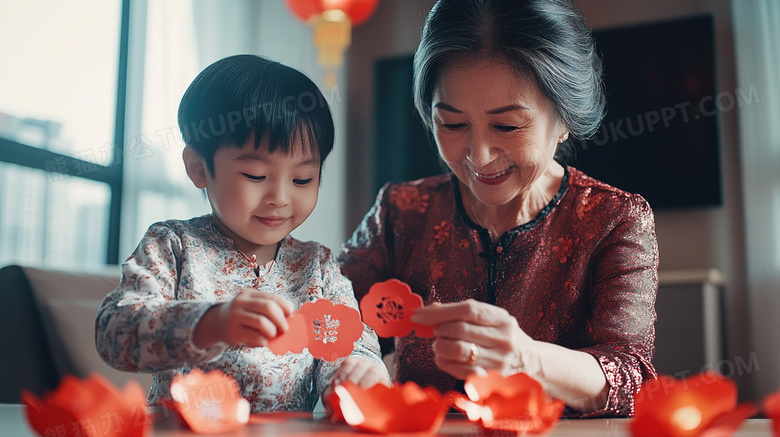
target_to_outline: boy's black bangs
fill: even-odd
[[[266,114],[263,114],[263,119],[257,120],[250,125],[250,129],[246,136],[253,133],[254,148],[258,149],[264,137],[268,137],[268,153],[280,152],[286,155],[290,155],[295,152],[296,142],[300,141],[303,148],[302,152],[314,157],[319,157],[321,144],[328,139],[316,125],[316,118],[302,116],[299,110],[292,113],[280,110],[281,108],[270,106],[265,107]]]
[[[237,55],[216,62],[199,74],[185,93],[179,106],[178,121],[185,143],[192,146],[206,161],[209,170],[213,172],[213,155],[220,147],[242,147],[252,135],[256,150],[266,135],[269,140],[269,152],[294,153],[293,147],[298,142],[302,143],[303,151],[319,158],[321,164],[332,150],[334,141],[334,127],[329,105],[315,83],[299,71],[279,63],[252,55]]]
[[[322,95],[304,75],[278,64],[269,66],[263,75],[263,86],[256,87],[244,102],[244,107],[253,108],[257,115],[250,122],[243,139],[239,139],[235,144],[243,144],[250,133],[254,133],[254,148],[258,148],[265,135],[269,138],[269,153],[280,152],[292,155],[296,140],[300,140],[306,153],[324,160],[332,147],[334,138],[333,128],[328,128],[328,124],[333,125],[329,106]]]

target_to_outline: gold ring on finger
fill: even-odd
[[[472,365],[478,359],[479,353],[477,345],[473,342],[470,347],[470,353],[467,361],[469,365]]]

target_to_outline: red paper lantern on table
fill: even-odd
[[[379,0],[285,0],[286,5],[295,16],[304,22],[312,25],[314,31],[313,36],[313,41],[318,50],[318,64],[326,69],[326,85],[333,85],[335,81],[335,69],[341,66],[343,62],[343,53],[349,46],[351,42],[351,30],[353,26],[357,26],[369,19],[376,9]]]

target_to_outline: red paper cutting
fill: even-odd
[[[722,414],[714,419],[706,429],[701,433],[700,437],[727,437],[733,435],[745,420],[757,414],[759,410],[757,406],[751,402],[745,402],[740,404],[732,411]]]
[[[661,375],[658,379],[644,383],[641,387],[635,401],[635,415],[630,424],[632,435],[636,437],[663,437],[726,436],[733,434],[743,421],[757,412],[755,405],[748,403],[737,406],[737,388],[734,382],[712,371],[708,371],[680,380],[667,375]]]
[[[307,346],[312,356],[329,361],[334,361],[339,358],[348,356],[354,350],[354,343],[361,337],[364,327],[357,310],[345,305],[335,305],[327,299],[321,299],[303,304],[300,309],[287,319],[291,329],[268,342],[268,347],[272,352],[281,355],[287,352],[299,353]]]
[[[188,375],[178,375],[174,377],[171,386],[172,406],[194,433],[226,433],[240,428],[246,425],[249,419],[250,409],[249,401],[240,396],[237,382],[231,377],[218,370],[213,370],[207,373],[194,367]]]
[[[425,434],[432,434],[438,431],[449,407],[448,399],[444,397],[433,387],[420,388],[415,382],[408,382],[402,385],[395,384],[391,388],[379,383],[366,390],[349,382],[334,387],[333,394],[326,399],[332,410],[331,417],[341,418],[356,430],[380,433],[400,433],[413,432]]]
[[[765,415],[772,420],[773,432],[775,437],[780,437],[780,390],[765,396],[762,402],[762,408]]]
[[[308,333],[308,348],[313,357],[330,361],[334,361],[339,358],[348,356],[354,349],[354,343],[361,337],[364,327],[358,311],[345,305],[335,305],[327,299],[321,299],[314,302],[306,303],[298,311],[303,314],[306,321]]]
[[[467,378],[464,388],[468,397],[452,396],[454,406],[467,414],[469,420],[479,423],[486,429],[505,435],[541,434],[548,431],[559,421],[565,406],[562,401],[548,398],[539,382],[524,373],[519,373],[506,377],[502,376],[500,372],[490,369],[484,377],[473,374]]]
[[[94,437],[110,436],[119,437],[143,437],[148,431],[151,422],[146,412],[145,393],[139,384],[134,381],[128,382],[121,392],[101,375],[94,374],[82,381],[71,375],[66,376],[54,392],[46,395],[41,400],[27,390],[22,391],[22,398],[28,422],[33,430],[41,436]]]
[[[276,354],[283,355],[287,352],[300,353],[307,346],[309,341],[306,321],[302,313],[296,312],[287,318],[289,329],[285,333],[273,339],[269,340],[267,347]]]
[[[434,327],[412,322],[409,318],[417,308],[423,307],[423,301],[420,295],[413,293],[409,285],[397,279],[388,279],[390,280],[373,284],[367,294],[361,299],[360,308],[364,323],[374,329],[378,336],[385,338],[406,336],[414,330],[416,335],[420,337],[432,337]]]

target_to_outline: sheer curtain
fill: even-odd
[[[183,146],[177,124],[178,103],[189,83],[200,70],[191,0],[132,1],[131,21],[132,25],[129,60],[128,87],[128,111],[126,115],[123,210],[120,241],[120,261],[132,252],[148,226],[157,221],[173,218],[187,218],[208,212],[208,205],[201,194],[188,180],[181,159]]]
[[[316,64],[317,53],[312,41],[312,32],[310,28],[296,19],[287,9],[283,0],[254,2],[257,6],[257,40],[256,53],[298,69],[309,76],[320,88],[331,109],[335,126],[335,141],[333,150],[325,162],[317,206],[312,214],[292,235],[301,240],[314,240],[337,252],[353,229],[346,229],[346,174],[348,170],[346,166],[346,105],[348,82],[345,77],[344,66],[337,74],[337,81],[335,86],[324,89],[324,73]]]
[[[751,325],[752,351],[756,353],[758,367],[753,379],[755,396],[761,396],[780,388],[780,320],[776,309],[780,308],[780,3],[775,0],[759,0],[743,1],[733,0],[733,11],[738,90],[753,96],[739,111],[743,188],[745,207],[747,270]]]

